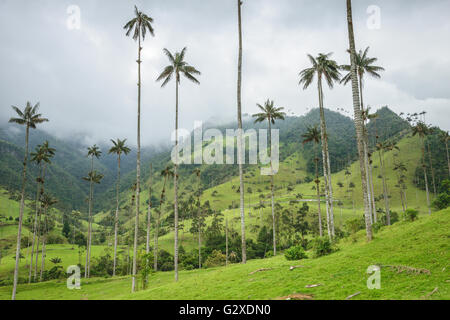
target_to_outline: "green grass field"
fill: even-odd
[[[435,213],[431,216],[423,215],[416,222],[400,222],[390,227],[386,227],[379,231],[372,242],[366,243],[364,232],[358,233],[354,239],[348,238],[338,244],[338,251],[324,257],[299,261],[287,261],[282,255],[269,259],[249,261],[246,265],[239,264],[197,271],[181,271],[179,283],[174,283],[173,272],[159,272],[151,276],[148,289],[131,294],[131,280],[125,277],[114,279],[90,279],[88,283],[83,281],[81,290],[67,290],[65,281],[54,281],[29,285],[19,285],[17,299],[72,299],[76,300],[113,299],[214,299],[225,300],[248,299],[275,299],[295,294],[309,295],[312,299],[343,299],[360,291],[353,299],[372,299],[377,300],[402,299],[450,299],[449,283],[450,279],[449,265],[450,257],[450,209]],[[372,265],[407,266],[413,268],[429,270],[430,274],[417,274],[402,272],[386,267],[381,268],[381,289],[368,290],[367,285],[367,268]],[[10,299],[11,287],[1,287],[0,292],[0,299]],[[250,273],[262,268],[270,269],[264,272]],[[322,284],[314,289],[305,287],[314,284]],[[292,271],[288,268],[295,265],[303,266]]]

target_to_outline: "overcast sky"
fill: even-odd
[[[12,115],[11,105],[22,107],[28,100],[34,103],[40,100],[42,113],[51,120],[41,128],[60,137],[83,137],[88,143],[104,141],[111,138],[127,138],[133,145],[136,140],[137,78],[137,44],[130,38],[125,37],[123,26],[133,15],[134,4],[154,19],[155,38],[149,37],[144,41],[142,72],[142,140],[146,145],[169,139],[174,126],[175,88],[173,82],[163,89],[154,81],[168,62],[161,49],[166,48],[173,52],[188,46],[186,60],[202,72],[200,87],[182,78],[180,93],[180,126],[191,131],[195,120],[232,120],[236,119],[237,39],[237,0],[156,0],[152,1],[70,0],[0,0],[0,122],[5,123]],[[397,112],[428,112],[427,121],[450,130],[450,37],[450,0],[358,0],[353,3],[357,49],[370,46],[370,56],[378,57],[380,65],[386,69],[381,80],[367,79],[364,88],[365,102],[375,108],[387,105]],[[306,55],[333,52],[338,64],[349,64],[345,0],[244,0],[243,11],[244,50],[243,81],[243,113],[255,113],[257,104],[269,98],[297,115],[305,114],[311,107],[317,107],[317,92],[315,84],[305,91],[298,86],[298,72],[309,66]],[[351,88],[338,85],[331,91],[325,87],[325,106],[335,110],[342,107],[351,111]],[[67,25],[69,5],[76,5],[80,8],[81,26],[80,30],[70,30]],[[370,5],[377,5],[381,10],[380,29],[368,28],[367,22],[372,16],[366,12]]]

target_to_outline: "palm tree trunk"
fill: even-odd
[[[383,157],[384,155],[382,150],[380,148],[379,153],[382,179],[383,189],[383,195],[385,203],[386,217],[386,223],[387,225],[391,225],[390,216],[390,207],[386,179],[385,169]]]
[[[371,188],[372,184],[372,172],[368,154],[369,152],[368,147],[369,141],[368,133],[366,123],[363,116],[363,120],[364,146],[364,158],[366,175],[367,179],[368,191],[368,196],[370,215],[371,225],[376,221],[376,215],[375,210],[373,189]],[[360,96],[361,108],[361,112],[364,112],[363,88],[363,76],[360,72],[358,76],[359,82]]]
[[[160,216],[161,206],[160,204],[160,209],[157,213],[157,217],[155,229],[154,238],[154,271],[156,272],[158,269],[158,242],[159,230]]]
[[[424,174],[425,183],[426,191],[427,205],[428,209],[428,213],[431,215],[430,196],[429,194],[428,181],[427,173],[425,161],[425,142],[423,138],[422,139],[422,163]]]
[[[325,188],[326,205],[327,225],[328,235],[331,241],[333,233],[331,229],[331,220],[330,215],[331,217],[330,209],[331,211],[330,200],[330,190],[328,186],[329,182],[328,176],[329,174],[328,170],[327,147],[327,138],[325,117],[324,112],[323,105],[323,101],[322,80],[319,74],[318,83],[319,103],[320,117],[321,135],[322,147],[323,169]]]
[[[244,202],[244,192],[243,169],[242,159],[243,157],[242,152],[243,147],[242,134],[242,120],[241,95],[242,73],[242,32],[241,11],[241,7],[243,3],[241,0],[237,0],[238,6],[238,16],[239,38],[239,46],[238,69],[237,94],[238,132],[238,164],[239,168],[240,188],[240,205],[241,227],[241,236],[242,258],[242,263],[245,264],[247,260],[246,253],[245,221]]]
[[[272,157],[272,152],[271,125],[271,120],[269,116],[268,120],[269,134],[269,150],[270,158],[271,176],[270,174],[271,182],[271,208],[272,212],[273,228],[273,253],[275,257],[276,255],[276,220],[275,213],[274,192],[274,183]]]
[[[319,230],[319,234],[321,238],[323,235],[322,219],[321,214],[321,206],[320,187],[320,183],[318,169],[318,161],[319,161],[317,153],[317,143],[315,143],[314,145],[315,153],[314,151],[315,159],[315,168],[316,186],[317,194],[318,212]]]
[[[141,36],[139,33],[139,39],[138,46],[139,44],[138,53],[138,93],[137,130],[137,168],[136,191],[136,197],[135,201],[136,211],[135,225],[134,244],[133,262],[132,279],[132,291],[134,294],[136,287],[137,258],[138,240],[138,235],[140,204],[140,151],[140,126],[141,94],[141,49],[142,51],[141,42]]]
[[[39,251],[40,238],[41,228],[41,213],[39,210],[38,217],[37,233],[36,250],[36,256],[35,260],[33,278],[34,282],[36,282],[37,278],[37,270]]]
[[[428,141],[427,140],[427,145],[428,153],[429,157],[430,167],[432,177],[433,189],[435,198],[437,195],[437,191],[435,179],[435,174],[433,166],[431,150],[430,146]]]
[[[35,201],[36,201],[35,205],[36,205],[35,209],[35,213],[33,229],[33,234],[32,247],[30,259],[29,272],[29,284],[31,283],[32,275],[33,263],[33,259],[35,246],[37,231],[37,223],[40,200],[39,202],[40,182],[40,180],[42,176],[42,166],[40,166],[39,179],[37,183],[37,188],[36,197]]]
[[[372,227],[370,221],[370,205],[368,197],[368,188],[366,176],[364,150],[364,125],[362,117],[359,91],[358,84],[358,80],[356,64],[356,54],[354,34],[353,25],[351,0],[347,0],[347,16],[349,39],[349,45],[351,57],[351,69],[352,87],[353,103],[358,150],[360,165],[362,188],[364,198],[365,220],[367,237],[368,241],[372,241]]]
[[[202,267],[201,252],[201,213],[200,194],[200,176],[198,176],[198,199],[197,197],[198,207],[199,205],[197,216],[198,214],[198,244],[199,262],[199,269],[203,268]]]
[[[19,263],[21,242],[21,238],[23,218],[25,199],[25,195],[26,177],[28,157],[29,141],[29,125],[27,125],[26,130],[26,147],[24,160],[23,164],[22,183],[21,198],[19,216],[19,221],[17,237],[15,264],[13,285],[12,300],[15,300],[16,296],[17,285],[19,272]]]
[[[175,245],[174,252],[174,258],[175,280],[177,283],[178,279],[178,221],[178,163],[178,116],[179,82],[179,76],[177,73],[176,80],[176,106],[175,129],[175,153],[174,176],[174,230],[175,235],[174,247]]]
[[[229,251],[228,244],[228,218],[226,218],[225,227],[226,243],[226,266],[228,266],[228,256],[229,258],[228,249]]]
[[[119,197],[120,177],[120,169],[121,157],[119,152],[118,157],[118,174],[116,188],[116,211],[115,215],[114,232],[114,249],[113,270],[113,278],[116,274],[117,256],[118,235],[118,231],[119,213]]]
[[[86,255],[85,274],[85,278],[89,278],[89,267],[90,259],[91,239],[91,229],[92,209],[92,198],[93,190],[92,192],[93,186],[92,176],[93,174],[93,157],[92,155],[91,164],[91,168],[90,189],[89,193],[88,210],[88,231],[87,244]]]
[[[377,221],[377,216],[375,200],[374,186],[373,179],[373,170],[372,165],[369,160],[369,177],[370,187],[370,191],[372,195],[371,200],[372,201],[371,206],[372,204],[373,220],[375,224]]]
[[[151,203],[152,197],[152,175],[153,171],[152,168],[152,164],[150,164],[150,176],[149,195],[149,199],[147,217],[147,229],[146,248],[146,255],[147,253],[146,265],[147,269],[149,266],[149,262],[148,255],[150,251],[150,237],[151,217],[151,213],[152,201]],[[148,282],[148,275],[145,281]]]
[[[46,242],[48,230],[48,223],[47,212],[47,208],[45,208],[44,211],[44,226],[43,243],[41,257],[41,261],[40,278],[40,282],[44,281],[43,280],[43,272],[45,268],[46,248]]]

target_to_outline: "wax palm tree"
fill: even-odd
[[[331,168],[328,147],[328,140],[323,101],[323,94],[322,81],[324,78],[331,90],[334,86],[334,82],[340,81],[341,76],[338,65],[335,61],[330,59],[332,54],[333,53],[324,54],[320,53],[317,58],[315,58],[309,54],[308,57],[312,65],[312,67],[302,70],[299,75],[300,77],[299,85],[303,85],[303,89],[306,90],[313,82],[316,75],[317,75],[318,83],[319,105],[320,113],[321,138],[322,144],[323,168],[325,181],[325,187],[326,203],[327,219],[328,233],[331,238],[335,236],[334,225],[333,200],[333,193],[331,175]]]
[[[35,148],[35,152],[31,153],[31,161],[37,164],[39,168],[39,174],[37,180],[37,190],[35,204],[35,213],[33,229],[33,235],[31,255],[29,269],[29,283],[31,283],[32,272],[33,266],[33,258],[36,241],[36,236],[38,235],[38,242],[36,254],[35,275],[36,279],[37,266],[38,244],[39,246],[40,235],[38,234],[40,222],[40,195],[44,194],[44,185],[45,177],[46,165],[51,164],[51,159],[54,155],[56,150],[50,147],[48,141],[45,141],[43,145],[39,145]],[[38,216],[39,218],[39,225],[38,222]]]
[[[137,239],[139,220],[140,194],[140,157],[141,153],[140,146],[140,128],[141,106],[141,53],[142,49],[141,41],[144,42],[147,32],[154,37],[154,30],[152,26],[153,20],[150,16],[142,12],[135,6],[135,14],[134,18],[127,22],[124,28],[126,31],[126,36],[130,36],[132,33],[132,38],[136,41],[138,41],[138,58],[137,62],[138,66],[138,99],[137,122],[137,174],[136,209],[135,234],[134,243],[133,268],[132,287],[132,292],[135,292],[136,272],[137,264],[136,266],[137,248],[138,246]]]
[[[422,146],[422,164],[424,175],[427,200],[428,211],[430,215],[431,213],[430,199],[428,183],[427,171],[427,167],[425,161],[425,140],[426,136],[430,133],[430,129],[424,122],[420,121],[413,128],[413,136],[419,136],[421,140]]]
[[[109,151],[109,154],[117,154],[118,164],[117,178],[116,187],[116,208],[114,224],[114,247],[113,270],[113,276],[117,275],[116,274],[117,250],[118,238],[118,233],[119,211],[119,198],[120,178],[121,162],[121,158],[122,154],[127,155],[131,152],[130,148],[126,146],[126,139],[122,140],[118,139],[116,141],[112,140],[111,141],[113,144]]]
[[[99,159],[102,153],[97,145],[88,148],[87,157],[91,157],[91,169],[87,177],[82,178],[84,179],[82,180],[89,181],[89,186],[88,209],[88,231],[87,246],[86,255],[85,274],[85,278],[89,278],[90,258],[90,253],[91,231],[92,208],[93,196],[93,187],[95,175],[94,166],[94,158]]]
[[[364,124],[360,100],[358,84],[357,62],[354,33],[353,27],[352,6],[351,0],[347,0],[347,17],[348,31],[351,66],[350,70],[351,74],[350,76],[352,85],[353,106],[354,112],[354,119],[356,131],[356,135],[360,165],[362,187],[362,191],[364,199],[365,217],[366,232],[368,241],[372,241],[371,209],[371,205],[369,201],[369,189],[367,184],[366,163],[367,154],[365,153],[364,142],[365,141],[364,134]]]
[[[319,173],[318,168],[319,158],[317,152],[317,148],[320,143],[321,138],[320,134],[320,130],[317,125],[311,126],[307,128],[307,132],[302,135],[303,140],[302,143],[304,144],[314,142],[314,151],[315,173],[315,179],[317,195],[318,210],[319,228],[319,232],[321,238],[323,235],[322,221],[321,212],[321,207],[320,186]]]
[[[268,99],[263,106],[257,103],[257,106],[261,112],[253,115],[255,119],[255,123],[261,123],[266,121],[268,122],[269,142],[270,163],[271,169],[271,175],[270,173],[271,181],[271,201],[273,229],[273,247],[274,257],[276,254],[276,223],[275,214],[274,191],[274,176],[272,160],[272,153],[271,130],[271,126],[274,125],[277,120],[284,120],[286,115],[283,111],[284,108],[274,106],[274,101],[271,101]]]
[[[48,119],[42,117],[42,116],[39,112],[39,102],[33,107],[30,102],[27,102],[26,106],[23,111],[15,106],[12,106],[18,117],[14,117],[10,118],[9,122],[25,126],[25,152],[23,165],[22,178],[21,200],[20,204],[19,215],[18,231],[17,235],[16,254],[15,264],[13,285],[12,300],[15,300],[19,269],[21,238],[23,218],[25,195],[26,178],[29,144],[29,133],[30,129],[36,129],[37,125],[48,121]]]
[[[174,177],[174,172],[170,166],[168,166],[163,170],[161,172],[161,176],[165,177],[164,178],[163,187],[161,192],[159,208],[157,215],[155,231],[154,236],[154,270],[157,271],[158,267],[158,247],[159,227],[161,214],[162,206],[165,200],[166,186],[167,180]]]
[[[238,64],[237,94],[237,112],[238,134],[238,144],[237,148],[238,154],[238,160],[239,174],[240,186],[239,190],[240,194],[240,207],[241,229],[241,239],[242,259],[242,263],[246,264],[247,259],[246,250],[245,218],[244,203],[244,188],[243,165],[243,152],[244,148],[243,141],[242,109],[242,54],[243,48],[242,25],[242,13],[241,13],[243,2],[242,0],[237,0],[238,10],[238,25],[239,41]]]
[[[89,173],[87,178],[82,178],[86,181],[89,181],[89,186],[88,211],[88,233],[87,246],[86,257],[85,274],[85,278],[89,278],[90,264],[90,258],[91,236],[91,231],[92,233],[91,226],[92,213],[93,191],[93,184],[95,183],[93,179],[96,177],[94,173],[94,158],[99,159],[102,153],[97,145],[92,146],[88,148],[87,157],[91,157],[91,169]]]
[[[170,63],[164,70],[157,79],[157,81],[163,80],[162,87],[166,86],[173,77],[175,77],[176,95],[175,118],[175,141],[174,186],[174,204],[175,226],[175,253],[174,257],[175,271],[175,281],[178,281],[178,180],[178,162],[179,158],[178,151],[178,118],[179,96],[179,87],[182,75],[189,80],[197,84],[201,84],[194,76],[202,74],[194,67],[188,64],[185,60],[185,56],[187,48],[186,47],[173,55],[169,50],[165,49],[163,51],[168,58]]]
[[[43,233],[42,246],[41,261],[40,278],[40,282],[42,282],[43,278],[43,272],[45,268],[46,246],[47,237],[48,233],[48,212],[49,208],[58,202],[55,198],[48,194],[43,194],[41,202],[42,202],[43,211],[44,215],[44,224]]]
[[[447,157],[448,166],[449,178],[450,176],[450,160],[448,148],[448,143],[450,139],[450,136],[448,131],[444,132],[443,130],[440,134],[440,138],[443,143],[444,143],[446,147],[446,151]]]

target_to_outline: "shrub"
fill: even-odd
[[[313,249],[314,255],[315,257],[319,257],[327,255],[333,252],[332,244],[331,243],[329,239],[325,237],[318,237],[313,240]]]
[[[285,251],[285,258],[290,261],[297,260],[306,259],[307,257],[307,256],[302,246],[294,246]]]
[[[205,265],[208,268],[221,266],[225,265],[226,260],[226,256],[220,251],[218,250],[214,250],[208,257],[206,260]]]
[[[408,221],[414,221],[418,219],[418,214],[420,213],[416,210],[412,209],[407,209],[405,212],[405,219]]]
[[[365,225],[364,220],[357,218],[353,219],[351,219],[345,222],[345,226],[347,230],[350,234],[354,234],[361,230],[365,228]]]

